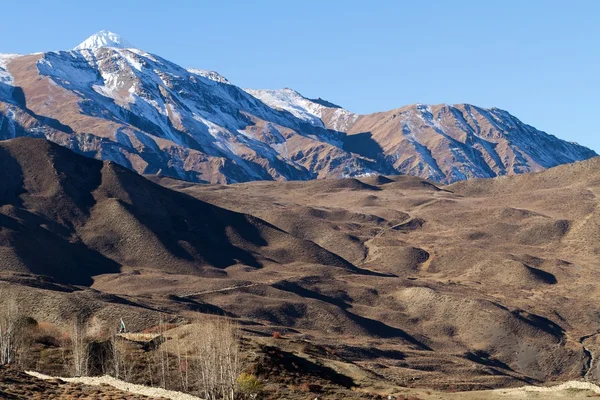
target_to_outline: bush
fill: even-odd
[[[57,326],[51,323],[47,322],[39,322],[33,336],[33,340],[37,343],[41,344],[47,347],[55,347],[57,348],[61,346],[61,340],[63,340],[65,335]]]
[[[322,389],[321,385],[306,382],[301,384],[298,387],[299,390],[303,392],[318,393],[322,391]]]
[[[255,375],[247,373],[242,373],[237,379],[237,383],[240,394],[246,399],[253,399],[257,398],[262,390],[262,384],[258,378]]]

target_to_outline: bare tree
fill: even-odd
[[[198,383],[200,395],[208,400],[222,399],[227,400],[234,400],[237,388],[237,380],[241,371],[241,364],[239,350],[239,330],[230,320],[222,319],[216,319],[198,326],[200,327],[195,333],[193,347],[195,351],[194,368]]]
[[[134,367],[134,361],[132,352],[125,341],[121,338],[120,338],[116,332],[112,332],[110,339],[110,346],[112,362],[112,374],[115,378],[127,381],[131,381]]]
[[[157,349],[157,354],[159,363],[160,371],[160,377],[161,387],[165,389],[170,387],[170,364],[169,353],[166,346],[160,345]],[[158,331],[159,338],[162,337],[166,342],[166,332],[167,328],[162,313],[159,318]]]
[[[189,392],[189,366],[188,353],[182,350],[180,339],[179,337],[176,337],[177,365],[179,376],[179,381],[180,387],[183,392]]]
[[[86,335],[87,330],[82,318],[78,316],[74,320],[72,324],[70,335],[68,339],[67,344],[71,354],[71,361],[70,365],[71,369],[71,373],[75,376],[85,376],[88,374],[89,360],[89,354],[88,341]]]
[[[19,309],[16,301],[12,300],[2,304],[0,311],[0,364],[4,365],[13,363],[16,359],[17,351],[19,347],[19,342],[22,338],[20,337],[21,331],[19,316]]]
[[[149,386],[154,386],[154,373],[152,367],[153,363],[153,359],[149,351],[147,354],[146,352],[146,377],[149,383]]]

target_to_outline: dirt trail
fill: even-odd
[[[109,385],[125,392],[137,394],[155,398],[160,397],[172,400],[204,400],[202,398],[179,392],[157,388],[134,384],[117,379],[107,375],[99,377],[78,377],[70,378],[54,377],[32,371],[26,371],[26,373],[39,379],[49,380],[52,379],[59,379],[66,382],[77,383],[94,386]]]
[[[265,285],[273,282],[268,282],[266,283],[254,283],[242,285],[234,286],[218,289],[203,291],[186,294],[182,296],[180,296],[184,298],[208,294],[223,292],[230,291],[243,288],[253,287],[261,285]]]
[[[425,400],[495,400],[548,399],[560,398],[577,399],[588,398],[600,394],[600,387],[590,382],[578,381],[569,381],[558,385],[546,387],[532,386],[526,386],[518,388],[449,393],[423,389],[405,389],[397,394],[408,395],[414,395]],[[46,380],[59,379],[66,382],[83,384],[93,386],[108,385],[125,392],[156,398],[160,397],[172,400],[204,400],[200,398],[179,392],[128,383],[109,376],[95,377],[63,378],[50,376],[27,370],[26,373],[36,378]]]

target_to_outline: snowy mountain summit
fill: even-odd
[[[119,35],[109,31],[103,30],[91,36],[74,48],[74,50],[91,49],[96,49],[105,47],[118,48],[136,48],[132,44],[125,39]]]

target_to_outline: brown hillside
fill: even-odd
[[[17,139],[0,143],[0,178],[4,183],[0,198],[2,225],[0,232],[3,244],[0,257],[5,270],[48,275],[63,283],[91,284],[91,277],[99,274],[120,272],[133,268],[140,268],[193,275],[222,274],[221,269],[238,264],[256,268],[272,263],[284,264],[292,262],[318,263],[352,269],[349,263],[314,244],[294,237],[254,217],[225,210],[159,186],[111,162],[102,162],[79,156],[57,145],[39,139]]]
[[[595,283],[599,257],[598,197],[600,190],[598,159],[517,177],[470,181],[442,187],[416,177],[396,176],[302,182],[258,182],[234,185],[200,185],[153,177],[154,183],[113,164],[86,159],[42,140],[20,139],[0,144],[2,189],[0,193],[1,255],[0,296],[18,299],[22,308],[35,318],[61,323],[82,310],[96,324],[113,322],[122,316],[133,330],[152,326],[161,312],[173,319],[192,320],[204,314],[223,314],[238,319],[247,334],[257,337],[282,334],[281,347],[298,344],[296,352],[350,376],[361,388],[375,384],[463,389],[515,386],[583,378],[600,379],[596,360],[600,327],[596,307],[600,294]]]

